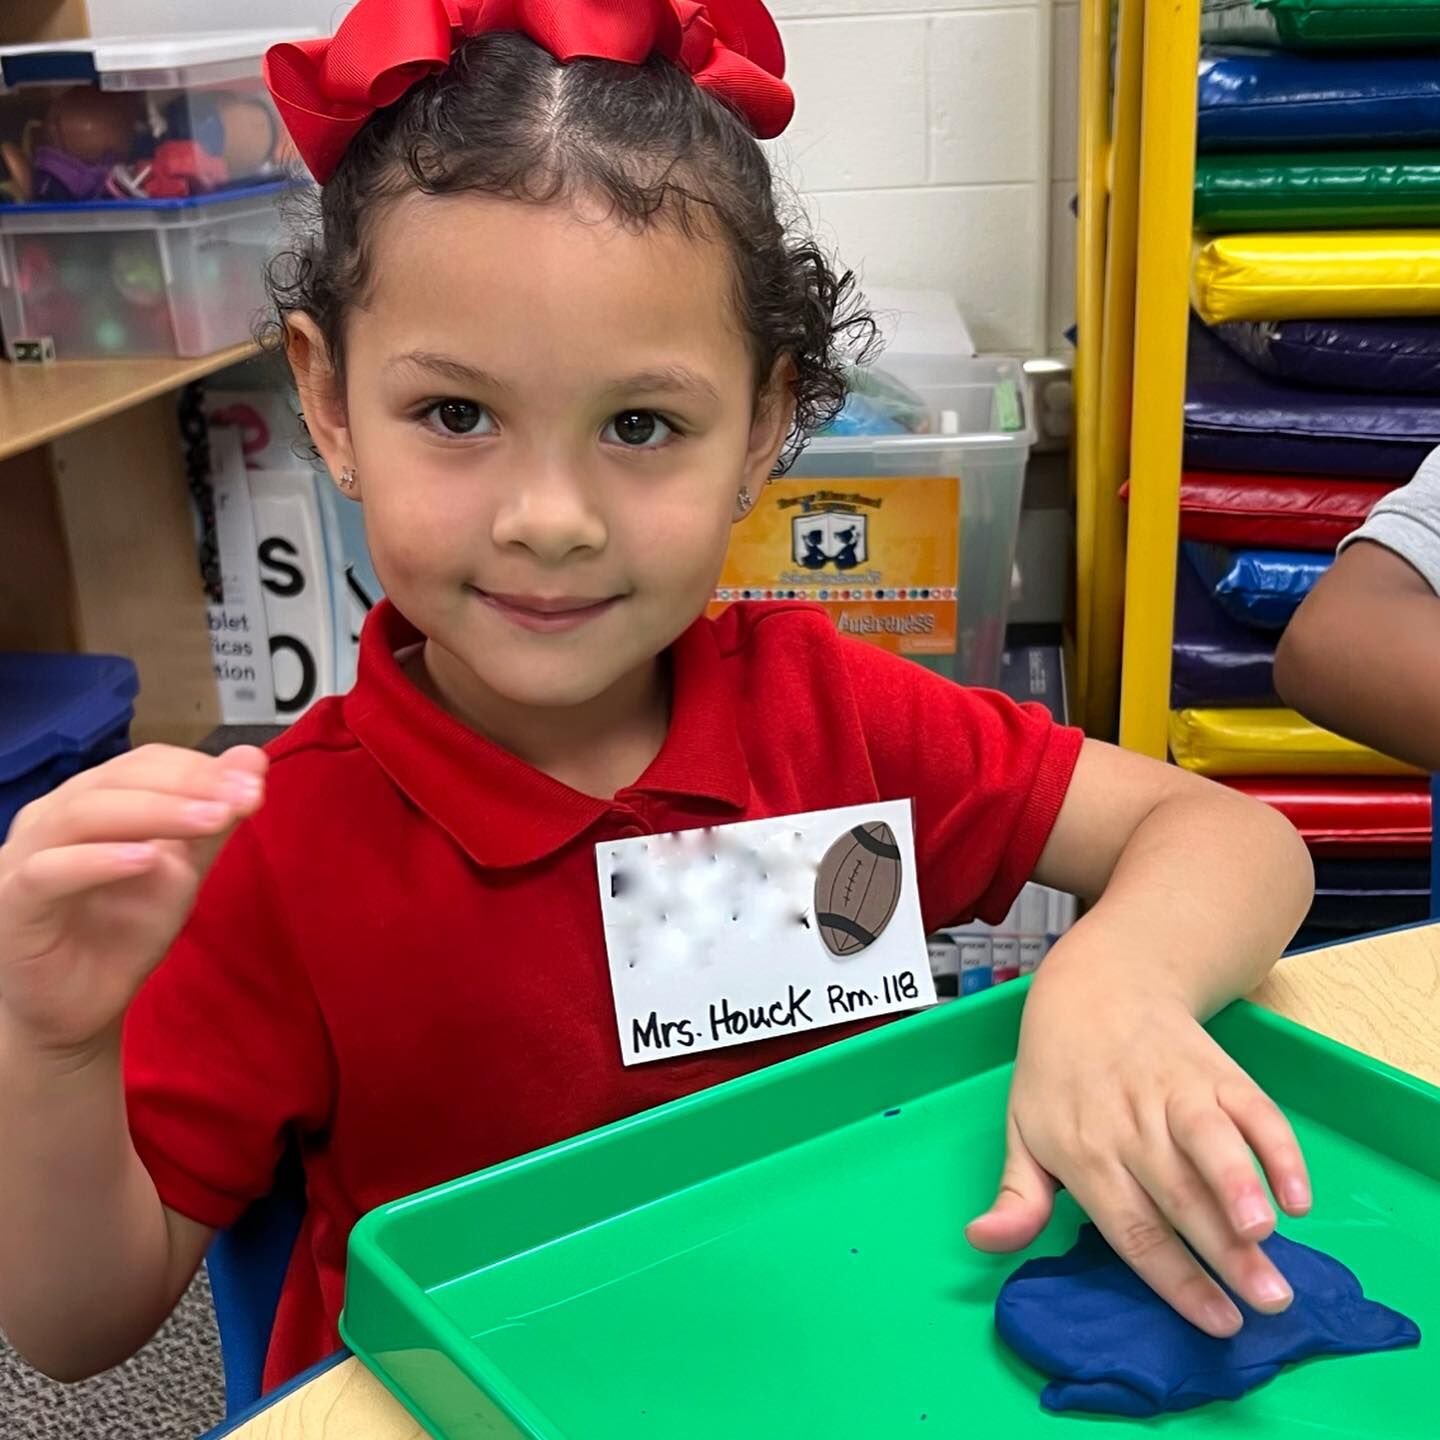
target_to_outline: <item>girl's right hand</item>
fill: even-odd
[[[110,1041],[139,986],[161,961],[189,915],[201,879],[235,826],[263,803],[267,757],[257,749],[242,746],[215,758],[176,748],[149,745],[84,772],[22,810],[0,852],[0,1026],[38,1051],[81,1060]]]

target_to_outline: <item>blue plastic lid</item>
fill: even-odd
[[[165,198],[107,198],[84,201],[0,202],[0,213],[15,215],[94,212],[111,215],[139,212],[172,212],[197,211],[234,202],[267,198],[285,191],[296,191],[306,188],[306,182],[287,177],[251,183],[241,183],[197,195]]]
[[[118,656],[0,652],[0,783],[7,783],[52,761],[59,755],[85,752],[129,720],[139,688],[138,674],[132,661]]]

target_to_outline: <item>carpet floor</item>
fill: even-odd
[[[0,1440],[192,1440],[220,1422],[224,1410],[223,1378],[208,1281],[204,1269],[165,1326],[140,1354],[111,1372],[81,1384],[66,1386],[51,1382],[30,1369],[0,1340]]]

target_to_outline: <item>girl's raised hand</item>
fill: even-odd
[[[188,917],[200,880],[234,827],[262,804],[267,760],[261,750],[234,748],[218,758],[170,747],[144,747],[79,775],[19,813],[0,852],[0,1031],[40,1052],[79,1060],[111,1038],[140,984],[159,963]]]
[[[1002,1253],[1029,1246],[1049,1219],[1057,1180],[1066,1187],[1121,1257],[1172,1307],[1199,1328],[1221,1338],[1241,1328],[1241,1313],[1196,1258],[1197,1253],[1247,1305],[1267,1314],[1285,1309],[1293,1298],[1289,1286],[1258,1245],[1274,1230],[1275,1214],[1252,1162],[1258,1158],[1280,1207],[1292,1217],[1308,1211],[1310,1182],[1295,1136],[1281,1112],[1213,1040],[1179,1000],[1163,991],[1104,994],[1083,968],[1038,976],[1026,1007],[1007,1120],[1007,1156],[997,1199],[966,1231],[973,1246]]]

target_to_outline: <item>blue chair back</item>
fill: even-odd
[[[260,1396],[263,1371],[282,1287],[287,1274],[305,1210],[304,1179],[298,1156],[292,1152],[281,1166],[273,1194],[254,1205],[232,1228],[216,1235],[206,1258],[222,1352],[227,1416],[234,1416],[252,1406]]]

